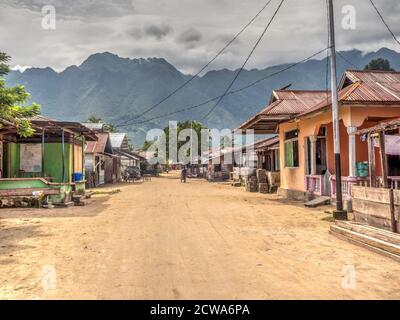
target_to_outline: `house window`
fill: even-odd
[[[285,133],[284,141],[285,153],[285,166],[288,167],[298,167],[299,165],[299,157],[298,136],[298,130],[294,130]]]

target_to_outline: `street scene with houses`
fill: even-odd
[[[178,26],[168,28],[166,23],[151,27],[144,23],[143,29],[129,29],[130,35],[145,46],[147,36],[158,43],[169,37],[185,48],[188,56],[178,69],[162,58],[122,58],[109,52],[93,54],[78,66],[62,62],[63,71],[29,66],[43,61],[24,59],[17,49],[2,47],[0,54],[0,299],[260,300],[295,299],[400,299],[400,64],[399,29],[392,29],[400,6],[370,1],[368,16],[382,32],[377,39],[356,38],[363,52],[339,39],[349,32],[365,32],[366,24],[352,31],[343,27],[343,21],[352,22],[351,8],[343,11],[347,20],[341,21],[339,2],[330,0],[318,5],[312,1],[324,27],[320,35],[323,50],[300,49],[298,54],[277,55],[274,59],[250,64],[264,36],[279,32],[282,22],[293,17],[293,9],[283,0],[247,5],[251,9],[234,28],[239,34],[227,36],[220,52],[216,47],[196,64],[195,44],[206,36],[192,28],[177,34]],[[73,13],[60,3],[40,12],[28,0],[24,6],[8,0],[4,7],[12,14],[20,11],[37,19],[46,17],[40,28],[54,23],[52,14],[58,10],[63,19],[52,32],[64,32]],[[242,52],[247,58],[229,59],[239,53],[230,47],[245,30],[252,27],[255,35],[247,38],[255,46]],[[127,8],[97,4],[118,22]],[[204,72],[218,58],[227,63],[229,69],[218,68]],[[364,14],[364,6],[355,3],[354,8]],[[267,14],[263,21],[255,22],[261,14]],[[337,42],[350,50],[338,50]],[[272,44],[262,46],[265,54]]]

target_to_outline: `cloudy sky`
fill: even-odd
[[[189,73],[194,72],[216,54],[263,6],[268,0],[53,0],[0,0],[0,51],[4,51],[12,56],[12,65],[44,67],[49,66],[59,71],[70,65],[82,63],[90,54],[107,51],[115,53],[122,57],[163,57],[183,71]],[[326,47],[327,37],[325,0],[286,0],[262,42],[246,68],[260,68],[274,64],[298,60]],[[400,51],[400,46],[395,43],[373,9],[368,0],[335,0],[337,39],[338,49],[345,50],[355,48],[365,51],[376,50],[384,46]],[[235,68],[241,65],[259,35],[271,17],[280,0],[272,0],[271,4],[260,16],[222,56],[212,65],[210,69]],[[397,20],[400,13],[400,0],[374,0],[389,24],[400,38],[400,25]],[[53,5],[56,11],[56,30],[47,30],[42,27],[43,16],[42,8],[46,5]],[[342,26],[342,20],[348,21],[342,11],[347,4],[355,8],[355,30],[345,30]]]

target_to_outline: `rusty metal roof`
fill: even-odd
[[[344,78],[346,77],[354,83],[355,82],[376,83],[374,82],[387,83],[400,83],[400,72],[394,71],[367,70],[347,70],[344,74]]]
[[[312,90],[314,91],[300,90],[274,90],[269,105],[260,112],[239,126],[237,130],[243,130],[254,129],[256,133],[274,133],[278,124],[283,121],[289,120],[290,118],[307,110],[328,96],[326,91],[320,91]]]
[[[257,151],[263,150],[267,150],[272,147],[278,144],[279,144],[279,136],[275,136],[271,138],[264,139],[254,146]]]
[[[86,140],[96,140],[95,132],[78,122],[60,120],[49,118],[45,116],[41,115],[36,115],[31,117],[25,118],[30,121],[33,127],[38,130],[40,129],[44,129],[48,132],[59,133],[63,129],[73,134],[81,135],[85,136]]]
[[[400,72],[378,71],[366,71],[350,70],[345,72],[340,83],[338,94],[339,102],[343,105],[355,104],[374,105],[400,105]],[[300,114],[300,117],[305,116],[320,110],[331,107],[331,98],[318,103],[310,109]]]
[[[98,133],[96,134],[97,138],[97,141],[88,141],[85,147],[85,153],[98,153],[102,154],[106,153],[111,154],[113,153],[112,150],[110,141],[108,133]]]

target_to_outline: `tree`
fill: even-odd
[[[34,131],[29,120],[30,117],[40,114],[40,106],[34,103],[30,105],[25,105],[30,96],[25,90],[23,86],[19,85],[9,88],[6,85],[4,78],[10,71],[8,64],[7,64],[11,58],[4,53],[0,51],[0,119],[13,123],[16,127],[18,134],[23,137],[27,137],[33,135]]]
[[[141,150],[146,151],[154,144],[154,141],[150,141],[146,140],[145,142],[144,140],[143,146],[142,144]]]
[[[104,125],[105,130],[107,130],[109,132],[115,132],[117,131],[115,126],[111,124],[106,123],[100,118],[94,115],[93,115],[88,118],[87,122],[92,123],[100,123]]]
[[[377,58],[379,59],[374,59],[369,62],[365,67],[364,70],[372,70],[391,71],[395,71],[391,66],[389,60],[381,58]]]
[[[180,122],[177,125],[177,134],[179,137],[179,133],[183,130],[192,128],[197,134],[198,140],[198,150],[197,154],[201,154],[201,130],[203,129],[207,129],[204,125],[197,121],[186,120],[188,121]],[[165,134],[167,145],[166,143],[167,155],[168,159],[169,157],[169,127],[167,127],[163,129]],[[190,140],[190,136],[184,141],[179,141],[178,144],[178,150],[186,143]],[[196,152],[193,153],[196,154]]]

